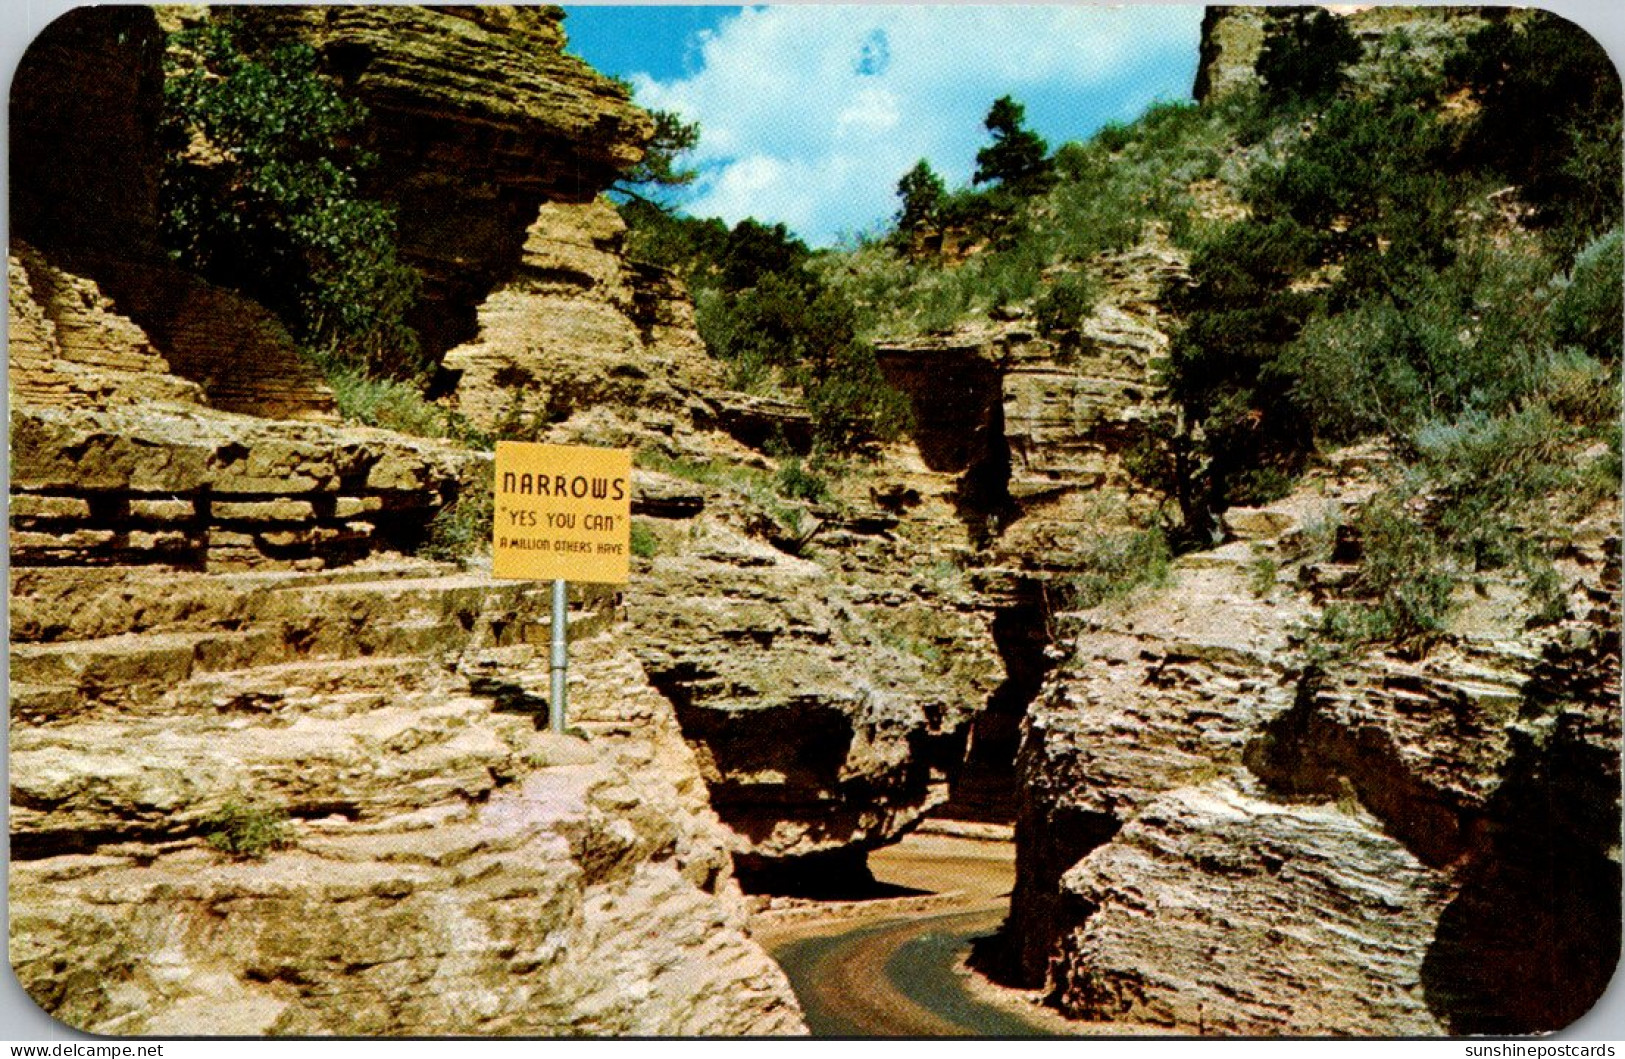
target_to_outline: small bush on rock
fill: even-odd
[[[1148,529],[1104,537],[1094,543],[1085,557],[1084,570],[1070,582],[1068,605],[1080,608],[1091,608],[1126,596],[1142,586],[1159,587],[1167,583],[1170,570],[1171,550],[1163,531],[1157,526]]]
[[[286,847],[291,841],[287,827],[288,813],[280,807],[231,800],[204,821],[205,836],[210,845],[224,853],[245,858],[259,858],[269,851]]]
[[[483,460],[460,486],[457,496],[438,511],[427,527],[426,537],[418,552],[425,558],[443,561],[459,561],[489,548],[493,532],[494,506],[494,464]]]
[[[643,523],[634,522],[630,529],[630,546],[631,554],[639,558],[648,559],[654,558],[658,551],[659,545],[658,537],[652,529]]]

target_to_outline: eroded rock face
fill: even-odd
[[[579,410],[605,406],[642,412],[646,430],[660,417],[690,423],[706,414],[699,394],[721,388],[721,367],[707,355],[694,326],[692,306],[678,283],[659,270],[631,265],[621,254],[626,227],[610,203],[600,201],[577,205],[552,203],[542,206],[527,231],[520,260],[513,274],[480,306],[477,338],[448,352],[442,366],[456,375],[458,408],[473,421],[488,427],[503,422],[565,421]]]
[[[694,505],[682,510],[664,501],[658,554],[635,574],[626,601],[636,631],[631,644],[653,684],[670,702],[697,757],[718,814],[735,834],[735,860],[759,884],[775,888],[800,873],[810,886],[806,865],[818,862],[834,870],[861,869],[865,851],[897,838],[946,797],[946,775],[957,768],[967,725],[997,681],[999,662],[990,649],[983,601],[911,584],[897,569],[906,554],[869,530],[870,546],[892,556],[893,570],[875,562],[861,579],[837,568],[834,549],[848,562],[861,562],[862,544],[836,535],[864,536],[862,519],[810,533],[805,549],[788,535],[771,544],[744,531],[755,515],[724,492],[700,489]],[[634,511],[648,510],[647,501],[634,500]]]
[[[16,242],[10,250],[10,321],[25,324],[10,349],[10,387],[15,400],[84,406],[157,400],[201,401],[222,410],[287,418],[332,418],[332,394],[270,312],[240,296],[204,283],[173,265],[158,244],[158,188],[161,161],[156,133],[161,100],[163,38],[150,8],[123,7],[115,9],[78,8],[55,21],[31,44],[11,84],[11,223]]]
[[[48,241],[12,247],[10,962],[27,990],[50,1013],[88,1032],[159,1035],[372,1034],[776,1035],[804,1032],[784,975],[749,937],[724,829],[668,701],[651,688],[608,596],[576,600],[576,739],[543,732],[547,603],[527,585],[402,556],[480,455],[385,432],[262,417],[319,414],[326,401],[280,359],[294,350],[263,309],[200,283],[154,255],[149,111],[156,101],[156,27],[146,9],[84,10],[51,28],[19,75],[21,212]],[[459,135],[464,150],[489,148],[494,124],[581,87],[543,82],[502,95],[500,77],[522,77],[528,47],[557,54],[556,11],[461,10],[402,14],[422,77],[433,72],[432,35],[461,58],[488,52],[507,29],[514,70],[486,70],[482,90],[492,104]],[[562,104],[513,143],[505,176],[533,219],[540,185],[602,175],[630,140],[611,134],[606,156],[590,143],[596,117]],[[550,177],[531,153],[549,135],[583,140]],[[361,39],[390,43],[385,20],[364,23]],[[41,162],[57,142],[70,145],[59,171]],[[97,172],[130,182],[95,196]],[[436,153],[429,134],[400,149]],[[583,85],[607,84],[569,60]],[[465,84],[466,62],[442,75]]]
[[[203,392],[196,384],[171,374],[167,360],[155,349],[147,334],[121,315],[93,281],[61,271],[26,244],[14,243],[8,259],[8,389],[12,404],[46,404],[65,407],[92,408],[152,402],[195,404],[203,402]]]
[[[1077,569],[1081,549],[1104,532],[1127,527],[1144,500],[1137,498],[1122,459],[1141,434],[1145,420],[1162,409],[1153,364],[1168,351],[1167,322],[1155,301],[1163,287],[1185,273],[1183,255],[1155,228],[1141,244],[1100,262],[1108,293],[1075,330],[1042,336],[1030,321],[997,323],[880,346],[876,356],[890,383],[912,398],[916,424],[914,440],[930,469],[956,477],[955,503],[975,542],[991,549],[984,562],[1047,574]]]
[[[800,1032],[797,1008],[779,971],[749,939],[725,841],[669,708],[616,643],[625,635],[601,598],[576,615],[580,682],[603,696],[582,695],[591,742],[539,730],[548,706],[513,687],[546,651],[545,592],[436,564],[380,557],[338,572],[217,574],[73,568],[14,570],[17,642],[13,642],[11,961],[26,989],[52,1014],[90,1032],[194,1034],[774,1034]],[[286,812],[285,843],[246,860],[210,848],[229,803]]]
[[[1457,630],[1421,658],[1371,651],[1334,664],[1305,666],[1291,632],[1347,579],[1337,562],[1305,558],[1304,541],[1329,535],[1338,507],[1357,505],[1368,491],[1358,454],[1336,475],[1264,510],[1232,512],[1228,524],[1247,539],[1179,559],[1167,588],[1082,615],[1074,651],[1038,696],[1024,731],[1017,885],[1007,932],[1016,977],[1049,987],[1053,1002],[1076,1017],[1144,1020],[1178,1030],[1286,1034],[1524,1032],[1555,1029],[1582,1015],[1607,983],[1618,948],[1618,565],[1605,511],[1558,566],[1570,587],[1568,618],[1554,626],[1525,627],[1516,603],[1490,594],[1463,609]],[[1535,968],[1565,967],[1562,988]]]
[[[564,51],[563,11],[555,7],[498,6],[481,7],[361,6],[285,6],[251,9],[250,29],[269,38],[297,40],[314,48],[321,66],[370,110],[366,136],[380,163],[367,175],[368,191],[395,207],[402,255],[425,277],[419,304],[410,319],[432,357],[478,336],[477,309],[493,289],[512,280],[526,253],[527,234],[544,203],[589,203],[640,157],[653,127],[650,117],[630,103],[623,89]]]
[[[12,561],[15,566],[152,564],[215,570],[262,568],[321,569],[417,540],[466,467],[480,457],[442,444],[374,430],[265,420],[200,409],[127,406],[102,412],[22,406],[14,410],[12,426]]]
[[[1067,871],[1060,884],[1072,900],[1091,904],[1086,927],[1068,946],[1055,972],[1054,997],[1064,1009],[1101,1018],[1121,1018],[1219,1034],[1425,1035],[1441,1032],[1426,1004],[1420,970],[1450,885],[1370,820],[1332,804],[1297,805],[1250,797],[1226,781],[1175,789],[1145,805],[1111,841]]]

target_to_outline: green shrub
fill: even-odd
[[[780,494],[790,499],[802,499],[816,503],[827,503],[833,498],[827,479],[804,466],[800,459],[790,458],[783,462],[776,476],[776,486]]]
[[[985,237],[997,232],[1013,204],[1008,197],[996,194],[996,190],[982,191],[971,189],[963,189],[949,193],[941,202],[937,211],[941,227],[965,230],[974,236]]]
[[[1549,11],[1532,11],[1522,20],[1496,20],[1467,38],[1446,63],[1446,74],[1454,86],[1470,88],[1480,103],[1466,142],[1468,158],[1521,184],[1524,198],[1538,206],[1538,219],[1552,230],[1559,246],[1572,250],[1595,234],[1620,224],[1622,184],[1619,144],[1622,96],[1619,75],[1609,55],[1584,29]]]
[[[1158,104],[1133,124],[1105,126],[1090,142],[1063,144],[1043,180],[1044,194],[1016,193],[997,187],[987,192],[965,189],[948,192],[937,205],[935,227],[953,234],[955,242],[974,249],[963,261],[913,260],[891,248],[864,247],[826,259],[820,270],[827,283],[846,292],[860,312],[861,333],[871,336],[948,330],[966,320],[1026,304],[1045,293],[1044,277],[1055,270],[1080,276],[1089,273],[1097,254],[1129,248],[1141,237],[1149,221],[1164,220],[1178,239],[1189,236],[1194,201],[1188,185],[1217,175],[1228,146],[1228,117],[1224,111],[1185,104]]]
[[[489,435],[475,427],[460,413],[428,400],[417,382],[371,377],[358,367],[322,354],[311,356],[321,369],[332,391],[340,415],[347,420],[425,438],[446,438],[474,447],[490,449],[493,440]]]
[[[891,441],[909,426],[907,399],[890,386],[879,369],[872,346],[858,337],[857,311],[847,291],[797,267],[798,272],[766,271],[759,275],[754,286],[734,291],[712,289],[696,298],[698,329],[710,352],[729,365],[731,386],[748,391],[766,389],[775,384],[798,389],[810,414],[815,450],[827,454],[856,453],[875,441]]]
[[[411,377],[423,372],[416,333],[404,322],[420,280],[396,255],[394,215],[382,204],[361,195],[358,177],[374,160],[357,146],[366,111],[318,71],[315,53],[306,45],[291,44],[254,52],[245,45],[238,21],[229,14],[172,35],[166,59],[162,136],[169,150],[160,189],[164,240],[182,262],[217,283],[243,291],[277,313],[303,345],[329,352],[380,376]]]
[[[1099,296],[1098,286],[1086,275],[1072,274],[1059,279],[1046,288],[1034,305],[1034,315],[1040,327],[1047,333],[1075,332],[1092,311]]]
[[[230,800],[217,811],[203,820],[205,838],[214,848],[230,855],[247,858],[261,858],[270,850],[285,848],[290,844],[287,812],[279,807]]]
[[[1121,151],[1133,141],[1133,132],[1126,126],[1117,122],[1107,122],[1098,129],[1093,137],[1093,142],[1103,150],[1109,152]],[[1070,178],[1076,179],[1076,169],[1065,173]],[[1058,152],[1056,162],[1061,163],[1060,152]]]
[[[701,286],[712,274],[716,262],[720,261],[729,233],[728,227],[718,218],[694,218],[673,214],[653,203],[638,199],[618,203],[618,210],[628,227],[624,251],[630,259],[670,269],[695,287]]]
[[[872,345],[853,344],[839,351],[827,371],[804,384],[805,399],[811,417],[815,452],[836,455],[859,452],[873,442],[887,442],[897,439],[912,426],[912,410],[906,397],[887,383],[877,364]]]
[[[724,290],[740,291],[761,286],[764,279],[770,277],[790,286],[802,286],[811,281],[804,268],[812,254],[803,242],[791,235],[783,223],[765,225],[748,217],[734,226],[726,237],[717,263]]]
[[[1279,563],[1275,559],[1268,556],[1259,556],[1251,561],[1248,567],[1248,576],[1249,588],[1255,596],[1265,597],[1274,589],[1279,572]]]
[[[1500,416],[1474,410],[1447,421],[1434,421],[1423,426],[1413,436],[1418,462],[1428,473],[1429,478],[1449,493],[1472,497],[1482,503],[1500,509],[1520,508],[1527,500],[1550,493],[1561,482],[1568,431],[1544,404],[1536,403]]]
[[[422,557],[442,561],[460,561],[489,549],[493,534],[494,506],[494,464],[482,459],[459,486],[456,496],[436,513],[428,525],[425,539],[418,552]]]
[[[1270,98],[1277,103],[1319,99],[1335,92],[1344,82],[1344,68],[1361,56],[1361,46],[1342,18],[1321,9],[1312,13],[1298,10],[1285,17],[1267,35],[1255,66]]]
[[[630,530],[630,550],[632,555],[645,559],[651,559],[655,557],[659,548],[659,538],[651,528],[641,522],[633,521]]]
[[[1499,411],[1528,398],[1543,383],[1549,358],[1539,294],[1547,265],[1522,247],[1464,246],[1450,265],[1438,270],[1420,270],[1405,287],[1386,291],[1338,311],[1334,304],[1322,308],[1306,325],[1297,340],[1280,351],[1274,370],[1292,382],[1292,393],[1318,437],[1345,442],[1373,431],[1401,437],[1425,422],[1460,415],[1472,409]]]
[[[1287,218],[1242,222],[1221,230],[1198,247],[1191,262],[1191,285],[1170,290],[1166,301],[1185,321],[1174,336],[1165,375],[1170,395],[1184,408],[1188,425],[1201,428],[1200,440],[1184,460],[1184,481],[1174,485],[1192,530],[1209,521],[1213,512],[1231,504],[1251,501],[1276,489],[1279,475],[1295,472],[1313,441],[1288,376],[1274,370],[1281,349],[1296,336],[1318,301],[1314,293],[1293,289],[1290,282],[1314,255],[1314,235]],[[1185,436],[1171,436],[1170,443],[1184,444]]]
[[[1363,551],[1355,588],[1361,599],[1335,602],[1324,610],[1319,630],[1326,639],[1350,645],[1386,641],[1423,646],[1440,635],[1453,608],[1452,597],[1456,581],[1454,570],[1437,537],[1392,498],[1382,498],[1366,506],[1352,523]]]
[[[1394,641],[1400,638],[1394,612],[1391,608],[1369,602],[1336,600],[1329,603],[1323,608],[1320,618],[1310,631],[1315,640],[1314,647],[1329,647],[1336,650]]]
[[[1625,240],[1620,227],[1615,227],[1585,246],[1576,257],[1570,274],[1562,283],[1550,306],[1549,315],[1554,339],[1559,344],[1576,346],[1598,362],[1618,366],[1620,359],[1622,330],[1625,326],[1625,291],[1621,281],[1625,274]]]
[[[1073,577],[1066,587],[1066,603],[1072,607],[1089,608],[1126,596],[1142,586],[1159,587],[1168,582],[1172,552],[1161,528],[1152,528],[1099,538],[1086,552],[1083,562],[1083,571]]]

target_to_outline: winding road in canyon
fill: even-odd
[[[897,845],[871,854],[870,865],[881,891],[894,895],[866,901],[830,902],[765,913],[755,931],[789,975],[814,1036],[983,1037],[1035,1037],[1079,1032],[1057,1017],[1032,1007],[1020,994],[998,989],[974,978],[962,965],[973,940],[993,934],[1008,911],[1008,895],[1014,876],[1013,844],[930,833],[912,835]]]

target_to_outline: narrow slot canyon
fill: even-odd
[[[814,1036],[947,1037],[1041,1037],[1085,1031],[1038,1004],[1038,994],[1005,971],[1010,963],[1002,955],[1018,870],[1014,830],[1018,800],[1016,762],[1024,714],[1052,664],[1050,600],[1043,581],[1022,579],[995,612],[989,626],[1005,675],[970,723],[961,758],[944,780],[948,796],[903,837],[880,847],[824,858],[809,857],[765,871],[741,870],[740,880],[758,908],[754,931],[787,974]]]

